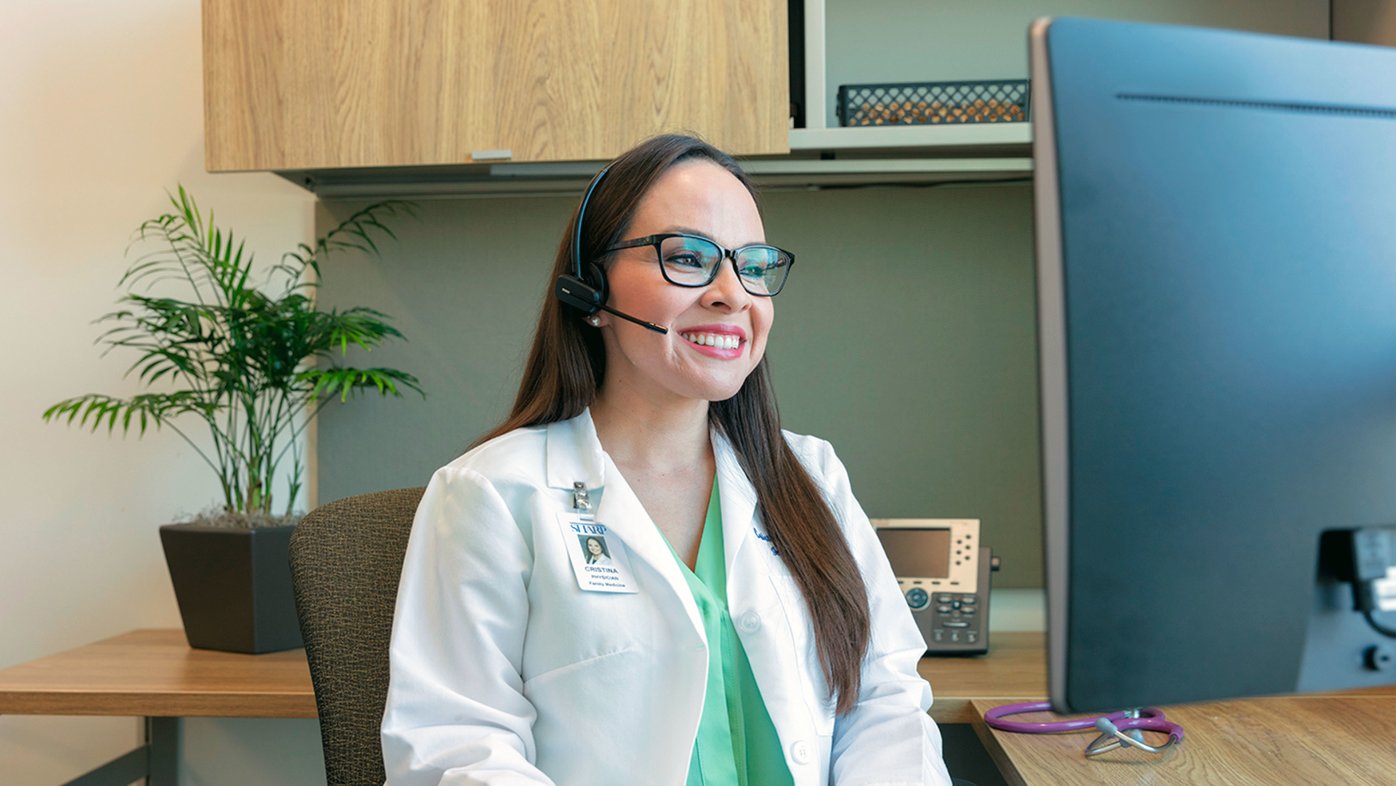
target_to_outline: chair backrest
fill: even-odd
[[[295,529],[290,542],[290,558],[295,599],[317,703],[328,784],[383,784],[385,775],[380,744],[380,727],[388,687],[388,650],[396,594],[410,526],[424,489],[419,487],[359,495],[326,504],[307,514]]]

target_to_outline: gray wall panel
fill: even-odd
[[[799,256],[794,278],[778,300],[769,353],[786,428],[829,438],[848,467],[856,494],[872,517],[978,517],[984,521],[984,541],[1005,558],[998,586],[1040,586],[1041,574],[1030,189],[1024,185],[988,187],[898,188],[774,192],[766,194],[767,238]],[[369,490],[424,483],[432,472],[505,414],[526,352],[549,264],[573,201],[565,198],[494,198],[423,202],[420,221],[401,224],[401,243],[386,245],[382,260],[342,257],[327,263],[321,297],[326,305],[368,304],[392,313],[410,339],[355,362],[400,366],[421,376],[430,397],[393,400],[362,399],[326,408],[319,426],[319,500],[325,501]],[[321,205],[320,229],[358,206],[344,202]]]

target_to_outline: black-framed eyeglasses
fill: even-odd
[[[652,235],[623,242],[605,250],[607,254],[624,249],[649,246],[655,249],[662,275],[669,283],[683,287],[704,287],[715,281],[722,259],[730,259],[744,289],[753,296],[774,297],[783,288],[794,262],[793,254],[777,247],[763,244],[753,244],[730,250],[705,237],[678,233]]]

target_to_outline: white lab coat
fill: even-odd
[[[399,586],[391,646],[391,678],[382,728],[384,758],[390,786],[441,784],[678,786],[684,782],[704,701],[708,651],[700,615],[677,562],[640,503],[600,445],[588,412],[570,420],[511,432],[469,452],[434,474],[416,515]],[[728,605],[796,785],[949,784],[938,730],[927,714],[932,692],[915,667],[925,647],[873,530],[851,492],[846,472],[826,441],[787,433],[789,443],[824,490],[867,582],[873,631],[857,707],[837,720],[815,652],[811,621],[801,595],[755,514],[755,493],[727,440],[714,433],[727,574]],[[576,481],[587,484],[597,521],[608,525],[607,539],[626,548],[637,594],[581,591],[566,550],[559,514],[569,513]]]

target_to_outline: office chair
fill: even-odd
[[[419,487],[364,494],[328,503],[308,513],[296,527],[290,542],[290,559],[295,600],[316,699],[328,782],[333,786],[384,783],[385,773],[380,744],[380,726],[387,693],[389,670],[389,642],[397,587],[411,523],[424,489]]]

